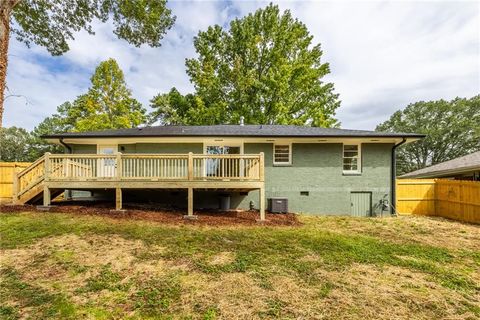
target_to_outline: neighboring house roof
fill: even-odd
[[[452,176],[463,173],[480,170],[480,151],[471,154],[444,162],[428,167],[408,173],[404,175],[400,176],[400,178],[428,178],[441,177]]]
[[[83,138],[106,137],[146,137],[191,136],[231,136],[244,137],[248,136],[253,137],[395,137],[422,138],[426,135],[411,133],[397,133],[342,129],[286,125],[223,125],[201,126],[171,126],[155,126],[139,128],[97,131],[83,132],[74,132],[46,135],[42,138]]]

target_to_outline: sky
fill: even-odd
[[[303,1],[276,2],[282,10],[289,9],[296,18],[303,22],[314,37],[313,44],[320,43],[323,50],[323,61],[330,64],[331,73],[322,80],[334,83],[336,93],[340,95],[341,104],[335,116],[340,120],[342,128],[373,130],[380,123],[388,119],[392,113],[414,102],[461,97],[471,97],[480,93],[480,1],[431,2],[427,1],[389,2]],[[148,110],[149,100],[157,94],[168,92],[173,86],[183,93],[193,92],[193,87],[185,71],[185,58],[196,57],[192,39],[198,32],[216,24],[228,28],[229,22],[267,5],[265,1],[170,1],[168,5],[176,16],[176,23],[168,32],[159,48],[144,46],[137,48],[113,36],[111,23],[94,22],[95,36],[80,31],[69,44],[70,50],[61,57],[52,57],[44,48],[34,45],[30,48],[12,38],[10,42],[7,84],[9,90],[5,105],[4,126],[18,126],[31,130],[46,117],[55,113],[57,106],[87,91],[93,71],[100,62],[109,58],[115,58],[124,72],[127,83],[133,94]]]

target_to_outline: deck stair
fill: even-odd
[[[16,174],[14,178],[13,203],[16,204],[40,204],[43,198],[45,174],[45,157],[44,155],[22,171]],[[63,192],[63,190],[53,190],[51,197],[54,198]]]

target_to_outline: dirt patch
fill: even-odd
[[[259,287],[249,275],[242,273],[233,273],[223,274],[219,277],[215,279],[211,277],[196,273],[192,273],[182,279],[182,283],[188,288],[182,298],[183,311],[191,314],[200,312],[203,313],[208,308],[213,306],[217,311],[217,315],[222,319],[258,319],[257,312],[266,308],[268,291]],[[188,308],[193,305],[193,310]]]
[[[232,263],[235,259],[235,254],[231,252],[222,252],[216,255],[211,258],[209,263],[213,265],[226,265]]]
[[[180,225],[187,224],[217,226],[240,225],[258,225],[259,214],[258,211],[230,211],[198,210],[193,213],[198,216],[198,220],[190,220],[184,219],[185,211],[157,209],[154,207],[141,204],[125,204],[126,212],[118,212],[112,211],[111,204],[107,203],[68,203],[57,203],[51,208],[49,212],[69,213],[79,215],[102,216],[117,219],[140,220],[159,222],[167,224],[176,224]],[[296,214],[291,213],[283,214],[274,214],[266,213],[266,220],[262,225],[273,226],[299,226],[303,224],[299,221]],[[30,212],[39,211],[36,206],[28,205],[4,205],[0,207],[0,213]]]
[[[373,319],[408,319],[413,317],[417,319],[432,319],[437,318],[460,319],[472,319],[476,316],[467,310],[460,316],[458,311],[464,309],[462,303],[478,305],[478,295],[467,297],[458,292],[449,290],[431,281],[427,275],[403,268],[390,266],[381,268],[368,265],[356,264],[343,272],[330,272],[320,271],[333,285],[333,289],[325,298],[327,318],[340,314],[350,315],[345,319],[356,319],[360,318]]]

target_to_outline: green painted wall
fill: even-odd
[[[97,145],[83,145],[77,144],[79,145],[70,145],[70,146],[72,149],[72,153],[77,154],[96,154],[97,152]]]
[[[272,157],[273,151],[273,144],[245,144],[244,153],[252,153],[265,152],[265,174],[266,198],[275,197],[288,197],[290,211],[317,214],[324,214],[335,215],[350,214],[350,192],[355,191],[372,191],[373,212],[378,215],[383,213],[379,202],[383,199],[390,199],[390,159],[392,144],[362,144],[362,174],[354,176],[344,175],[342,171],[342,144],[292,144],[292,166],[274,166]],[[252,200],[258,205],[258,192],[250,192],[249,196],[244,198],[239,206],[243,208],[248,207],[248,203]],[[309,196],[300,195],[301,191],[309,191]]]
[[[189,152],[198,153],[203,153],[203,143],[184,143],[180,144],[174,143],[163,143],[159,144],[149,143],[140,143],[138,144],[133,144],[119,145],[119,150],[124,153],[182,153],[184,154]],[[123,146],[124,150],[121,150]]]
[[[244,147],[244,153],[251,154],[265,152],[265,176],[266,198],[275,197],[288,197],[290,211],[314,214],[342,215],[350,214],[351,208],[350,195],[352,191],[367,191],[372,193],[373,212],[377,215],[388,214],[388,211],[382,211],[380,201],[384,199],[390,200],[390,171],[391,151],[393,144],[362,144],[362,174],[353,176],[344,175],[342,171],[342,144],[292,144],[292,166],[273,166],[273,145],[269,143],[258,143],[254,144],[246,143]],[[164,144],[153,144],[119,145],[119,151],[126,153],[186,153],[190,152],[203,153],[203,144]],[[258,191],[252,191],[246,196],[236,192],[231,194],[231,202],[232,208],[248,209],[252,200],[257,209],[259,201]],[[217,208],[220,194],[211,192],[199,192],[195,197],[194,203],[197,208]],[[75,145],[73,153],[96,153],[96,145]],[[308,196],[300,195],[300,191],[308,191]],[[174,199],[184,199],[182,194]]]

